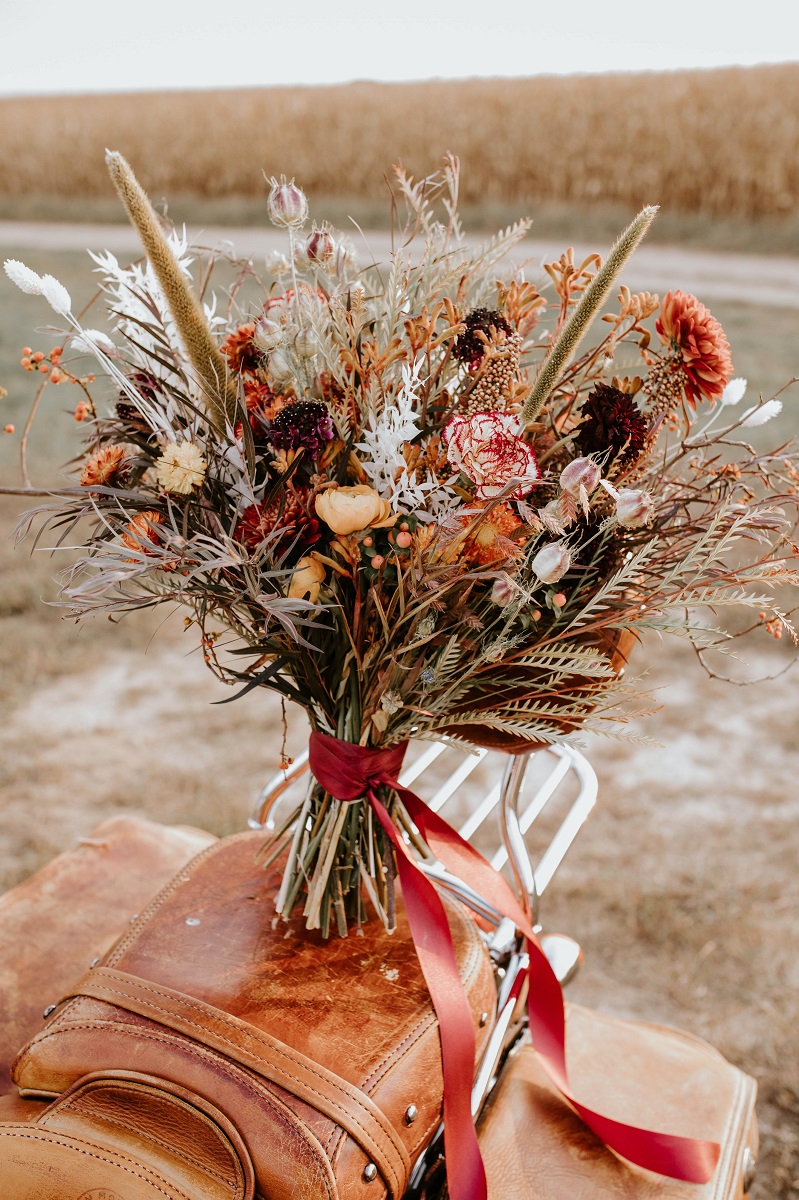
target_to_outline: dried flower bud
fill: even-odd
[[[318,339],[314,331],[310,328],[305,327],[299,330],[294,339],[294,346],[296,351],[299,356],[305,359],[312,359],[317,352],[319,347]]]
[[[293,180],[288,183],[282,175],[279,183],[275,180],[270,181],[272,185],[268,201],[268,214],[273,224],[286,227],[301,226],[307,218],[308,212],[307,198],[300,188],[296,186]]]
[[[520,593],[519,587],[507,574],[503,574],[496,579],[493,585],[491,593],[491,600],[500,607],[505,607],[517,599]]]
[[[310,261],[319,265],[325,265],[332,260],[336,252],[336,246],[329,230],[325,225],[320,228],[314,227],[306,242],[305,250],[307,257]]]
[[[259,350],[268,354],[275,350],[282,342],[284,338],[284,331],[280,324],[266,317],[261,317],[255,324],[255,328],[252,339]]]
[[[289,598],[307,600],[312,603],[317,603],[321,586],[326,576],[325,567],[316,558],[306,556],[300,558],[292,575],[287,594]]]
[[[576,497],[580,497],[582,490],[589,496],[598,485],[601,475],[600,469],[595,460],[589,457],[582,457],[574,460],[565,467],[560,476],[560,484],[563,490]]]
[[[647,492],[633,489],[620,489],[616,499],[616,516],[619,524],[626,528],[637,528],[651,524],[654,517],[654,504],[651,496]]]
[[[270,355],[268,362],[269,372],[273,381],[278,387],[289,384],[293,381],[295,373],[291,364],[285,355],[279,349]]]
[[[547,544],[536,554],[531,563],[532,570],[542,583],[549,584],[556,582],[567,572],[571,564],[571,554],[565,543],[560,541]]]

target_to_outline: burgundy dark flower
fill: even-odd
[[[492,327],[508,336],[512,333],[511,327],[498,311],[481,308],[476,308],[466,316],[463,323],[465,327],[464,332],[458,335],[453,345],[452,354],[456,359],[467,363],[470,369],[477,368],[485,354],[486,344],[480,334],[484,334],[488,339]]]
[[[270,439],[277,450],[295,450],[302,447],[315,457],[325,445],[332,440],[334,433],[333,423],[327,408],[321,401],[299,401],[287,405],[275,416],[270,429]]]
[[[613,458],[623,451],[622,463],[632,462],[641,454],[645,441],[647,426],[646,420],[631,397],[626,393],[610,385],[598,383],[587,399],[582,409],[583,419],[577,429],[575,443],[583,456],[610,453]]]

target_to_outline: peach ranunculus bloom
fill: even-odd
[[[397,514],[393,513],[389,502],[381,497],[375,489],[368,485],[354,485],[327,489],[319,493],[315,500],[316,513],[335,534],[343,536],[369,528],[387,528],[393,526],[397,519]]]
[[[712,402],[720,398],[726,385],[732,377],[733,369],[729,343],[719,322],[697,298],[690,294],[678,290],[668,292],[664,298],[656,325],[657,332],[663,344],[672,346],[679,356],[686,379],[685,386],[686,399],[695,409],[697,401],[704,398]]]

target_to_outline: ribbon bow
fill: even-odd
[[[471,1013],[460,977],[445,909],[438,891],[420,867],[394,825],[376,790],[383,785],[398,794],[428,847],[447,870],[465,880],[502,915],[509,918],[525,936],[529,956],[528,1021],[535,1048],[552,1081],[585,1122],[612,1150],[641,1167],[690,1183],[706,1183],[714,1171],[720,1150],[716,1143],[638,1128],[599,1114],[578,1101],[569,1088],[565,1052],[565,1018],[562,991],[530,922],[505,879],[440,816],[397,780],[408,742],[381,749],[369,749],[313,730],[309,746],[309,766],[319,785],[344,804],[366,799],[396,850],[399,874],[411,934],[439,1024],[444,1084],[443,1117],[448,1188],[452,1200],[487,1200],[487,1183],[471,1111],[471,1092],[474,1074],[475,1038]]]

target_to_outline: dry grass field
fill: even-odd
[[[0,215],[57,217],[84,212],[87,199],[95,201],[94,216],[116,210],[102,166],[103,147],[114,146],[127,156],[154,198],[169,197],[173,213],[183,219],[186,198],[215,206],[204,218],[235,224],[262,213],[263,173],[295,175],[313,198],[357,200],[359,218],[368,223],[384,218],[388,201],[384,175],[397,160],[417,175],[434,170],[448,149],[463,161],[462,202],[473,215],[534,211],[557,221],[556,206],[608,215],[613,224],[643,203],[660,202],[665,215],[655,236],[665,236],[675,215],[702,218],[705,245],[712,244],[715,222],[764,220],[799,246],[799,64],[699,71],[394,84],[363,82],[342,86],[0,99]]]

